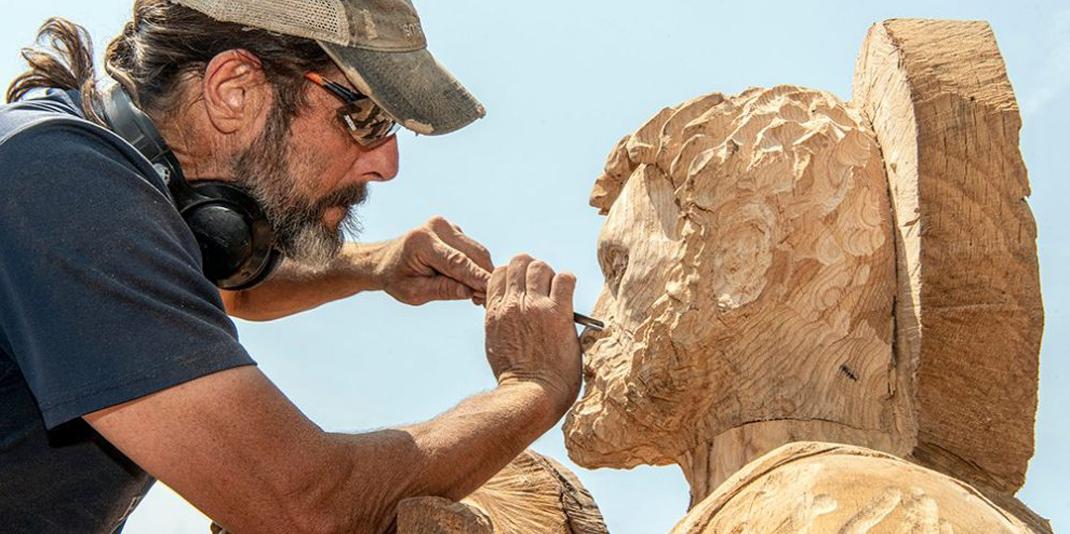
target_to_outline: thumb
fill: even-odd
[[[570,273],[560,273],[555,275],[551,283],[550,298],[559,306],[571,314],[573,311],[573,297],[576,284],[576,277]]]
[[[422,277],[415,281],[412,292],[417,298],[423,302],[453,300],[465,300],[473,298],[475,294],[473,290],[464,284],[445,276]]]

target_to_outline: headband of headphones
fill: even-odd
[[[129,143],[155,167],[166,183],[175,207],[194,235],[201,249],[204,275],[221,289],[234,290],[248,289],[266,280],[280,263],[283,256],[275,246],[274,234],[270,223],[255,199],[240,187],[223,181],[187,181],[177,159],[149,117],[134,104],[130,96],[120,84],[112,83],[103,89],[100,113],[111,130]]]

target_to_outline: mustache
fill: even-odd
[[[320,213],[330,208],[337,207],[347,208],[362,204],[368,200],[368,189],[366,184],[361,183],[352,185],[334,192],[322,198],[316,202],[314,211]]]

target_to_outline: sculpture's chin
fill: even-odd
[[[629,366],[627,357],[630,340],[621,337],[614,323],[608,321],[607,336],[600,339],[584,353],[584,390],[580,398],[567,415],[563,428],[567,448],[571,459],[578,464],[588,468],[607,467],[623,467],[620,451],[628,447],[619,440],[627,439],[626,422],[617,406],[623,398],[621,390],[624,377],[620,373]]]
[[[648,431],[623,412],[614,404],[605,402],[605,393],[598,388],[589,385],[582,399],[576,403],[567,415],[563,428],[567,450],[572,461],[586,468],[630,468],[642,465],[664,465],[672,462],[660,448],[652,445],[660,441],[656,434]]]
[[[614,468],[629,468],[641,465],[662,465],[673,463],[672,456],[666,453],[674,442],[673,432],[662,424],[663,415],[644,388],[650,385],[645,381],[631,376],[636,361],[647,348],[645,343],[635,343],[631,335],[608,320],[607,334],[585,352],[585,385],[583,394],[567,415],[563,429],[570,458],[579,465],[589,468],[609,467]]]
[[[566,445],[570,459],[577,464],[587,468],[598,468],[602,467],[623,468],[632,467],[639,464],[633,459],[629,462],[630,455],[624,452],[629,447],[618,441],[625,437],[621,420],[617,416],[616,411],[602,403],[599,393],[588,388],[584,396],[568,413],[563,428]]]

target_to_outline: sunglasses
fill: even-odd
[[[309,72],[304,75],[306,79],[322,87],[341,100],[345,104],[336,112],[352,138],[363,147],[370,148],[382,143],[392,136],[400,129],[400,125],[388,114],[367,96],[338,83],[326,79],[314,72]]]

